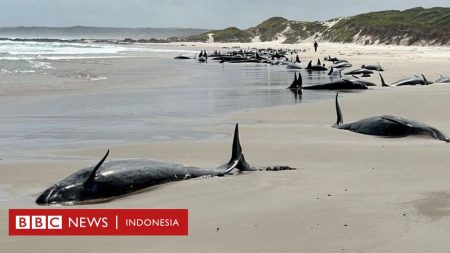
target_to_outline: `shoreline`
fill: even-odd
[[[368,46],[362,46],[369,49],[361,53],[360,48],[354,48],[344,57],[354,64],[354,68],[360,64],[367,63],[372,54],[378,54],[377,58],[388,71],[382,72],[385,79],[388,82],[399,79],[409,74],[416,73],[420,69],[422,64],[427,64],[433,67],[427,67],[427,79],[434,80],[439,77],[440,73],[445,74],[446,64],[450,59],[450,46],[445,52],[439,52],[439,57],[433,58],[433,53],[430,57],[429,52],[424,56],[406,60],[399,59],[394,55],[385,54],[387,51],[378,52],[378,49]],[[14,100],[18,97],[35,100],[44,99],[51,97],[80,95],[106,94],[107,90],[117,88],[126,90],[125,88],[109,78],[105,80],[89,81],[87,82],[93,85],[83,85],[76,87],[49,89],[25,92],[18,91],[9,93],[0,93],[4,102],[15,104]],[[247,108],[226,112],[225,115],[218,115],[214,116],[216,123],[223,124],[223,122],[236,121],[231,115],[238,115],[249,114],[262,115],[257,111],[270,111],[270,108],[281,108],[287,105],[266,105]],[[341,48],[346,44],[331,43],[330,45],[324,44],[325,50],[333,51],[335,47],[339,47],[338,54],[341,56],[346,49]],[[307,57],[317,57],[325,54],[322,52],[315,53],[308,50],[301,58],[302,60]],[[196,43],[197,48],[206,45],[216,47],[222,45],[217,43]],[[132,60],[136,57],[131,55],[126,58],[110,59],[113,62],[120,62],[127,59]],[[206,133],[213,133],[213,130],[206,128],[200,126],[193,130],[199,130]],[[379,85],[380,81],[378,75],[374,75],[368,79]],[[367,92],[376,93],[386,88],[380,87],[375,87]],[[210,140],[212,136],[204,136],[195,140]],[[163,141],[166,142],[175,142],[183,140],[179,138]],[[256,123],[260,123],[259,119],[254,117],[250,122]],[[135,141],[120,141],[119,143],[140,143]],[[147,55],[142,55],[138,58],[145,59],[152,57]],[[86,60],[73,60],[77,65]],[[165,85],[154,86],[150,89],[159,89]],[[413,50],[412,46],[400,46],[409,50]],[[221,132],[219,139],[223,138],[228,134]],[[157,140],[147,140],[146,142],[160,142]],[[87,81],[76,80],[80,84]],[[274,43],[262,43],[266,46]],[[165,46],[171,46],[175,43],[169,43]],[[395,54],[404,54],[401,50]],[[435,51],[434,47],[427,50]],[[259,43],[249,43],[255,46]],[[170,57],[164,60],[172,61]],[[216,135],[212,140],[218,140]],[[383,50],[390,49],[383,46]],[[115,146],[118,142],[110,144]],[[240,45],[248,43],[236,43]],[[285,66],[274,66],[282,68]],[[409,89],[408,86],[402,89]],[[51,149],[45,151],[52,152]],[[413,87],[421,89],[421,87]],[[279,118],[275,120],[281,121]],[[65,148],[71,149],[69,146]],[[302,102],[303,106],[306,104]]]
[[[97,163],[108,147],[92,144],[78,149],[40,150],[65,159],[54,161],[33,161],[9,163],[5,160],[0,161],[0,191],[7,193],[0,195],[0,245],[6,252],[26,252],[31,250],[36,253],[58,251],[62,248],[71,253],[80,251],[139,252],[147,250],[172,252],[231,252],[399,252],[447,252],[450,223],[449,144],[426,137],[380,138],[332,128],[336,118],[334,103],[330,98],[309,103],[282,105],[220,114],[218,124],[205,126],[204,130],[222,134],[220,139],[131,142],[111,146],[110,160],[133,158],[151,159],[204,167],[213,167],[228,161],[231,151],[233,125],[240,121],[240,141],[247,161],[256,167],[282,165],[298,168],[294,171],[259,171],[226,177],[202,178],[162,185],[153,189],[108,202],[80,207],[88,208],[189,208],[189,237],[45,237],[8,237],[8,208],[37,208],[34,200],[37,193],[80,169]],[[370,116],[389,114],[416,119],[450,134],[450,120],[447,109],[450,98],[450,84],[434,84],[430,86],[379,88],[364,92],[340,93],[340,102],[345,122],[351,122]],[[438,74],[447,74],[450,49],[439,53],[434,49],[425,50],[419,57],[410,56],[410,51],[381,51],[377,48],[335,48],[331,47],[325,50],[340,52],[356,66],[377,60],[372,56],[379,54],[380,63],[386,70],[383,74],[387,82],[422,71],[434,81]],[[323,52],[317,54],[307,52],[308,57],[328,56]],[[369,79],[379,84],[378,76]]]

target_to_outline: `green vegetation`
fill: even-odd
[[[191,36],[184,38],[171,38],[170,41],[199,41],[206,42],[208,39],[208,34],[213,33],[215,42],[250,42],[255,36],[259,36],[261,41],[271,41],[277,39],[278,35],[283,35],[287,38],[283,43],[296,43],[307,38],[314,36],[321,40],[346,43],[353,42],[359,38],[366,38],[362,43],[371,44],[377,42],[387,44],[396,44],[405,43],[409,45],[415,44],[419,44],[423,42],[436,45],[450,45],[450,8],[444,8],[438,7],[426,9],[420,7],[409,9],[404,11],[392,10],[368,13],[340,19],[335,25],[330,28],[326,26],[324,22],[290,21],[281,17],[273,17],[254,27],[244,30],[233,27],[222,30],[213,30],[197,35]],[[328,21],[338,21],[336,19]]]
[[[252,28],[248,29],[254,34],[260,36],[260,40],[263,41],[271,41],[277,39],[277,35],[281,33],[285,30],[289,23],[290,22],[286,19],[281,17],[273,17]]]
[[[355,35],[364,36],[368,36],[372,37],[371,44],[378,40],[382,43],[391,44],[399,44],[402,39],[409,45],[423,41],[435,44],[448,45],[450,41],[450,8],[443,8],[437,7],[428,9],[420,8],[415,8],[402,11],[396,11],[394,10],[368,13],[343,19],[325,33],[323,39],[335,42],[352,42]]]
[[[230,27],[223,30],[213,30],[197,35],[190,36],[183,39],[181,38],[169,38],[170,41],[183,41],[200,42],[204,42],[208,41],[210,33],[214,34],[214,40],[218,42],[251,42],[253,35],[252,33],[246,30],[241,30],[235,27]]]
[[[214,39],[215,41],[224,42],[251,42],[252,37],[252,33],[246,30],[241,30],[235,27],[229,27],[229,28],[222,30],[215,30],[210,32],[215,34],[214,35]]]
[[[323,32],[326,28],[323,24],[322,22],[316,22],[294,21],[290,21],[290,27],[291,29],[285,34],[286,38],[285,42],[283,43],[298,43],[300,39],[301,40],[308,38],[315,35],[315,34]]]

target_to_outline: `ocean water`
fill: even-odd
[[[19,43],[6,42],[0,45],[0,92],[8,79],[8,86],[14,85],[15,80],[23,80],[16,85],[57,85],[64,82],[66,86],[80,86],[73,92],[57,93],[41,93],[19,99],[15,96],[4,96],[0,104],[0,155],[4,161],[27,160],[59,160],[67,158],[50,156],[46,150],[86,147],[92,145],[108,147],[113,144],[132,142],[213,138],[231,138],[234,121],[222,115],[233,112],[282,105],[313,102],[322,99],[331,99],[333,92],[304,91],[302,95],[295,94],[286,88],[293,80],[294,71],[283,66],[249,63],[244,64],[220,63],[211,60],[207,63],[200,63],[194,60],[176,60],[172,58],[178,54],[192,55],[198,50],[193,48],[179,48],[163,45],[141,46],[130,46],[95,44],[23,42]],[[316,84],[331,80],[326,74],[302,72],[305,84]],[[207,130],[211,126],[230,125],[230,134],[213,133]],[[98,87],[103,89],[84,89],[83,85]],[[78,80],[85,75],[96,78]],[[239,122],[243,124],[257,124],[260,122]],[[300,116],[296,120],[303,122]]]
[[[182,50],[176,49],[163,49],[143,47],[142,46],[132,47],[124,45],[105,44],[95,43],[54,42],[21,41],[5,40],[0,40],[0,74],[23,73],[34,73],[38,71],[43,71],[53,68],[48,60],[63,60],[82,59],[105,58],[113,58],[126,57],[131,53],[149,52],[157,54],[172,53],[194,53],[195,51]]]

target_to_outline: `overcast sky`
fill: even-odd
[[[450,7],[450,0],[375,0],[369,1],[361,0],[229,0],[0,0],[0,26],[71,26],[75,25],[92,26],[127,27],[184,27],[207,28],[213,29],[234,26],[241,28],[247,28],[253,26],[270,17],[280,16],[293,20],[325,20],[336,17],[353,15],[373,11],[391,9],[403,10],[408,8],[420,6],[425,7]]]

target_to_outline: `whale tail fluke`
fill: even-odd
[[[336,94],[335,103],[336,109],[337,119],[336,123],[332,126],[334,127],[337,127],[343,124],[343,118],[340,108],[338,100],[338,97],[339,93]]]
[[[294,80],[290,86],[289,85],[288,89],[298,89],[298,81],[296,71],[294,74]]]
[[[382,87],[390,87],[390,86],[386,84],[384,79],[382,75],[379,73],[379,74],[381,81]]]
[[[303,79],[301,73],[299,73],[298,80],[297,81],[297,85],[299,89],[302,89],[303,81]]]
[[[328,75],[331,75],[333,71],[333,67],[331,67],[329,73],[328,71]]]
[[[300,72],[297,79],[297,75],[295,72],[294,77],[294,81],[292,83],[287,89],[292,89],[290,90],[298,89],[302,89],[302,76]]]

